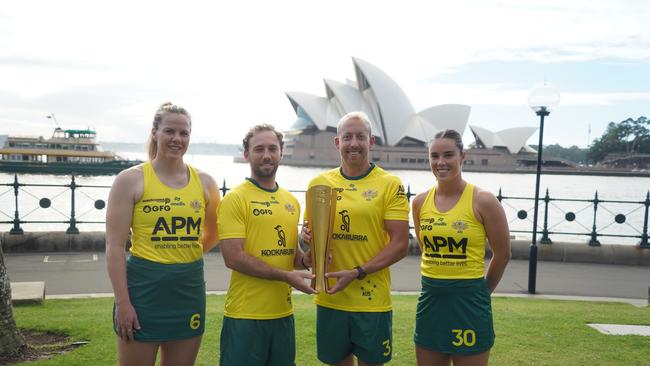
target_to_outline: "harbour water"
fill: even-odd
[[[547,188],[552,199],[576,199],[593,200],[597,191],[599,200],[612,201],[634,201],[639,203],[599,203],[597,208],[596,225],[598,234],[608,234],[638,236],[642,233],[645,206],[641,204],[650,188],[650,179],[634,177],[579,176],[565,175],[542,175],[540,188],[542,197]],[[500,189],[504,197],[527,197],[531,200],[504,199],[503,203],[512,230],[530,231],[532,226],[535,174],[463,173],[466,180],[492,192],[496,195]],[[70,190],[65,187],[28,187],[20,187],[19,200],[19,209],[21,220],[34,221],[64,221],[70,218]],[[550,232],[590,233],[594,223],[594,204],[590,202],[574,202],[550,201],[548,212],[548,224]],[[186,162],[212,175],[221,187],[225,179],[227,187],[235,186],[250,174],[248,164],[233,163],[232,156],[202,155],[187,154]],[[94,207],[95,200],[106,200],[109,190],[104,188],[80,187],[76,193],[76,219],[80,221],[104,221],[105,209],[99,210]],[[277,179],[280,185],[291,190],[304,190],[311,178],[326,169],[282,166],[278,170]],[[423,192],[436,183],[431,172],[424,171],[392,170],[413,193]],[[14,216],[14,196],[12,187],[0,186],[0,221],[11,221]],[[70,176],[36,175],[19,175],[19,183],[64,185],[70,183]],[[76,183],[81,185],[110,186],[115,176],[82,177],[76,177]],[[65,230],[67,225],[60,223],[30,223],[21,225],[25,231]],[[551,240],[585,243],[589,240],[588,236],[553,234]],[[600,243],[638,244],[639,238],[618,238],[598,236]],[[100,223],[82,223],[77,226],[82,231],[104,230],[104,225]],[[13,183],[13,175],[0,172],[0,183]],[[40,198],[50,198],[52,206],[45,209],[39,207]],[[145,155],[136,153],[118,153],[129,158],[145,159]],[[625,222],[616,224],[614,217],[619,214],[625,215]],[[564,218],[568,212],[574,212],[576,219],[570,222]],[[517,211],[527,211],[527,216],[524,220],[517,218]],[[540,230],[542,225],[544,202],[540,202]],[[11,224],[0,224],[0,231],[9,231]],[[519,239],[531,236],[524,233],[513,233]],[[304,193],[295,192],[300,201],[304,202]]]

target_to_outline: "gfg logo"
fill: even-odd
[[[255,208],[253,211],[254,216],[265,215],[272,215],[273,213],[271,209],[259,209]]]
[[[157,205],[149,206],[151,205],[147,205],[143,206],[143,212],[145,213],[156,212],[160,212],[164,211],[169,212],[171,209],[171,207],[167,205]]]

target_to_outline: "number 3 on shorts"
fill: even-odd
[[[386,351],[382,354],[385,356],[387,356],[391,354],[391,349],[390,340],[387,340],[382,342],[382,343],[385,347]]]
[[[195,330],[199,328],[201,324],[200,315],[199,313],[196,313],[191,316],[189,325],[191,329]]]
[[[470,347],[476,345],[476,334],[474,330],[470,329],[465,330],[459,329],[452,329],[452,333],[454,333],[456,340],[451,344],[457,347],[462,346],[466,346]]]

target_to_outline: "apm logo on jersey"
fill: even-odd
[[[195,242],[199,240],[201,222],[201,218],[196,219],[192,217],[184,217],[172,216],[169,223],[165,217],[159,217],[151,233],[151,241],[175,242],[179,241],[184,242]],[[162,232],[162,236],[159,236],[159,232]]]
[[[341,217],[341,221],[340,230],[345,231],[342,233],[332,233],[332,238],[335,240],[366,241],[368,241],[367,235],[350,233],[351,225],[349,213],[346,209],[338,212]]]
[[[466,251],[467,251],[468,238],[462,238],[458,243],[454,237],[430,236],[424,235],[424,242],[425,256],[434,258],[457,259],[466,259],[467,257]],[[447,248],[448,254],[440,254],[442,248]]]

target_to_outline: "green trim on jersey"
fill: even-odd
[[[370,174],[375,167],[376,166],[375,164],[371,162],[366,172],[361,175],[357,176],[349,176],[344,173],[342,167],[339,168],[339,172],[345,179],[352,180],[360,180],[364,178]]]
[[[409,207],[404,188],[399,178],[374,165],[362,179],[348,179],[342,175],[339,168],[333,169],[318,176],[310,182],[309,187],[316,185],[327,185],[338,191],[339,198],[337,204],[332,236],[332,261],[329,267],[330,272],[353,269],[366,263],[384,249],[391,239],[384,227],[384,220],[408,221]],[[388,267],[366,276],[363,280],[352,281],[344,290],[332,295],[322,292],[316,295],[315,301],[319,305],[338,310],[362,312],[384,312],[392,309],[390,294],[390,272]],[[335,285],[335,280],[330,279],[330,286]],[[310,220],[307,209],[306,219]]]
[[[255,179],[248,177],[245,179],[252,183],[258,188],[267,192],[274,193],[278,191],[279,187],[279,186],[276,181],[275,186],[276,187],[272,189],[268,189],[261,186]]]
[[[274,193],[261,189],[250,180],[246,180],[224,196],[218,211],[218,230],[220,239],[244,239],[244,252],[272,266],[283,270],[292,271],[298,238],[298,225],[300,213],[299,201],[285,189],[279,188]],[[226,299],[224,315],[232,318],[249,319],[272,319],[285,317],[293,313],[291,298],[291,287],[285,282],[264,279],[252,276],[233,270]]]

